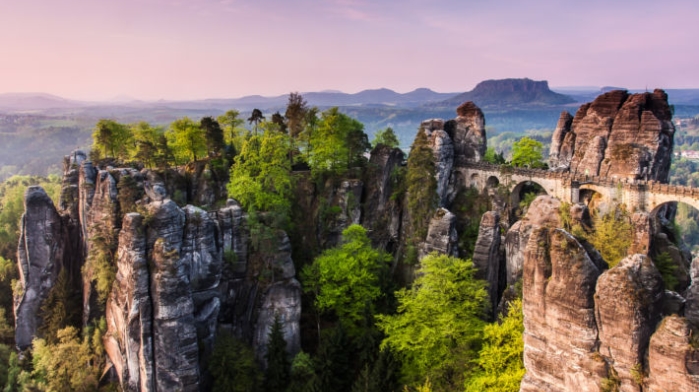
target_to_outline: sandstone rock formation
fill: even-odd
[[[601,95],[592,102],[581,106],[569,127],[569,114],[563,112],[555,132],[550,154],[550,166],[557,170],[569,170],[575,174],[632,179],[648,179],[666,182],[669,172],[673,142],[674,127],[666,92],[657,89],[653,93],[631,94],[623,90],[615,90]]]
[[[449,135],[444,130],[433,130],[429,136],[432,149],[434,153],[435,167],[435,175],[437,182],[437,191],[439,206],[442,207],[446,205],[447,201],[447,193],[451,174],[455,156],[454,145]]]
[[[43,189],[37,186],[31,186],[26,190],[24,198],[25,211],[21,221],[21,234],[19,243],[18,254],[19,273],[22,290],[14,299],[15,307],[15,339],[17,347],[21,350],[30,347],[41,323],[40,310],[41,305],[48,295],[55,282],[61,269],[69,267],[64,262],[64,221],[58,213],[52,201]]]
[[[396,174],[399,170],[404,158],[404,153],[398,148],[391,149],[387,146],[379,144],[371,153],[365,183],[366,184],[363,203],[365,211],[370,212],[363,214],[362,225],[367,228],[373,244],[382,249],[394,250],[397,246],[401,232],[401,213],[399,200],[394,197],[394,192],[403,184],[398,184],[398,178]]]
[[[458,256],[458,249],[457,245],[458,239],[456,228],[456,216],[444,208],[440,208],[436,212],[430,222],[426,239],[419,249],[419,258],[421,259],[432,252],[452,256]]]
[[[699,390],[699,353],[696,346],[692,339],[696,331],[686,319],[674,315],[664,318],[651,338],[648,353],[649,371],[647,383],[643,389],[653,392],[668,391],[692,391]]]
[[[500,293],[504,287],[500,287],[499,277],[500,279],[501,268],[505,269],[503,254],[501,253],[500,216],[497,212],[489,211],[482,215],[479,227],[479,231],[472,259],[474,265],[477,269],[476,278],[485,280],[488,284],[488,292],[492,311],[497,308]]]
[[[454,144],[454,153],[456,165],[471,161],[480,161],[486,153],[486,147],[485,118],[481,109],[472,102],[468,101],[460,105],[457,109],[457,118],[444,124],[444,129],[452,139]]]
[[[569,234],[563,230],[538,227],[531,233],[526,250],[523,278],[523,307],[525,327],[524,342],[525,346],[524,361],[528,371],[521,385],[521,391],[543,391],[598,390],[601,378],[606,375],[606,364],[595,356],[598,330],[595,320],[594,294],[596,281],[601,272],[589,257],[583,247]]]

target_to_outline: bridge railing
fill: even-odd
[[[677,185],[671,185],[652,180],[643,180],[624,178],[593,176],[580,174],[576,174],[565,171],[554,171],[542,169],[515,167],[506,165],[500,165],[482,162],[467,162],[459,166],[465,168],[485,171],[490,172],[497,172],[503,175],[518,175],[526,177],[546,179],[559,179],[566,182],[576,182],[582,185],[589,184],[610,187],[618,187],[636,190],[644,189],[651,192],[690,197],[699,197],[699,188]]]

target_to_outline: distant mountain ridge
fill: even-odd
[[[501,107],[524,106],[549,106],[571,104],[577,101],[569,96],[557,93],[549,89],[548,81],[536,81],[526,78],[522,79],[511,79],[487,80],[479,83],[474,89],[470,91],[445,100],[439,103],[440,106],[451,106],[455,107],[466,101],[473,101],[479,106],[484,108],[497,106]]]

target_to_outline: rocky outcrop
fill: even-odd
[[[690,322],[696,326],[699,326],[699,258],[695,258],[691,263],[690,272],[691,284],[684,294],[686,299],[685,316]]]
[[[362,181],[354,179],[342,181],[338,186],[334,186],[330,179],[326,185],[326,189],[330,189],[324,207],[320,213],[320,218],[319,227],[316,232],[318,236],[318,243],[322,244],[323,248],[327,248],[335,246],[340,242],[343,231],[351,225],[360,223],[362,217],[361,212],[361,201],[364,185]]]
[[[365,189],[363,205],[363,209],[370,213],[363,213],[362,225],[366,227],[373,244],[378,248],[392,250],[396,249],[401,233],[401,217],[400,204],[394,194],[402,184],[398,183],[399,176],[397,175],[401,167],[405,154],[398,148],[392,149],[380,143],[371,153],[365,183]]]
[[[108,330],[112,332],[104,338],[105,350],[115,369],[121,385],[125,391],[155,391],[155,384],[153,362],[153,344],[152,327],[153,317],[152,300],[150,296],[150,280],[146,254],[146,239],[143,223],[143,218],[140,214],[130,213],[125,216],[120,234],[116,263],[118,273],[106,309],[106,318]]]
[[[595,311],[599,332],[599,352],[614,367],[621,384],[621,390],[640,390],[632,372],[643,364],[643,359],[649,343],[651,335],[660,319],[664,291],[662,278],[650,259],[643,255],[633,255],[624,259],[615,267],[607,271],[600,276],[595,295]]]
[[[672,152],[674,128],[671,111],[664,91],[656,90],[652,93],[630,94],[623,90],[614,90],[601,95],[592,102],[581,106],[577,112],[568,131],[566,126],[568,119],[563,113],[555,133],[551,148],[551,166],[557,170],[569,170],[576,174],[633,179],[650,179],[667,183]]]
[[[447,192],[455,156],[454,145],[449,135],[444,130],[436,130],[429,133],[431,147],[434,153],[435,167],[435,175],[437,182],[437,188],[438,202],[440,207],[446,206],[447,200]]]
[[[455,165],[459,165],[468,162],[477,162],[482,160],[487,148],[486,141],[485,122],[485,118],[481,109],[477,106],[471,100],[460,105],[457,109],[457,117],[453,120],[446,122],[443,129],[448,133],[452,140],[454,145],[454,153]]]
[[[23,350],[30,347],[33,339],[37,336],[37,331],[42,321],[40,309],[43,302],[47,297],[57,278],[60,271],[64,267],[64,223],[57,211],[52,201],[43,189],[37,186],[29,186],[26,191],[24,197],[25,212],[22,217],[21,224],[21,232],[18,251],[19,283],[21,287],[21,292],[15,294],[14,302],[15,306],[15,341],[18,348]]]
[[[564,110],[561,114],[553,134],[550,148],[549,159],[549,167],[553,170],[557,170],[567,168],[570,163],[571,156],[565,154],[565,150],[561,156],[561,147],[564,143],[565,137],[570,133],[573,117],[571,114]]]
[[[599,390],[601,379],[606,376],[606,364],[596,354],[598,328],[595,322],[595,304],[593,298],[597,279],[601,272],[587,254],[584,248],[568,233],[560,229],[536,227],[531,234],[526,247],[523,280],[524,346],[524,361],[527,373],[521,384],[521,391],[590,391]]]
[[[538,196],[530,205],[524,217],[513,225],[508,231],[505,238],[506,268],[506,281],[508,286],[516,283],[522,275],[522,269],[524,264],[525,250],[528,243],[531,232],[537,227],[541,227],[556,228],[561,226],[559,211],[561,205],[559,200],[550,196]]]
[[[488,284],[488,291],[492,312],[496,309],[499,299],[499,295],[504,287],[500,287],[499,281],[500,273],[500,269],[505,267],[501,251],[500,216],[497,212],[489,211],[482,216],[480,223],[478,236],[476,242],[472,261],[477,269],[476,278],[485,280]]]
[[[684,318],[674,315],[665,318],[651,338],[648,352],[649,374],[644,390],[653,392],[670,391],[694,391],[699,390],[699,355],[693,335],[697,333]]]
[[[456,216],[444,208],[440,208],[436,212],[430,222],[426,239],[421,245],[419,249],[419,260],[432,252],[452,256],[458,256],[458,237],[456,229]]]

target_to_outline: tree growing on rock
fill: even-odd
[[[199,125],[188,117],[184,117],[173,122],[168,130],[165,134],[169,145],[175,157],[180,163],[195,162],[206,155],[207,146],[205,133]]]
[[[200,120],[200,126],[204,132],[207,150],[212,155],[219,155],[223,150],[225,146],[223,130],[218,122],[210,116],[204,117]]]
[[[517,167],[540,168],[546,168],[547,166],[543,159],[543,144],[540,142],[526,136],[513,143],[513,152],[511,164]]]
[[[122,159],[127,159],[133,143],[133,136],[128,126],[109,119],[100,119],[96,125],[92,135],[93,141],[93,151],[98,152],[99,156],[103,158],[108,157]]]
[[[265,357],[267,368],[265,375],[264,385],[264,389],[269,392],[283,391],[288,387],[291,380],[291,366],[286,349],[287,344],[283,335],[283,324],[278,314],[277,314],[269,334],[267,350]]]
[[[410,151],[407,162],[407,173],[406,177],[408,200],[408,207],[414,236],[419,240],[424,239],[427,234],[427,229],[431,218],[437,205],[437,184],[435,176],[436,171],[435,166],[434,155],[429,143],[426,133],[421,129],[418,133]]]
[[[308,163],[315,177],[325,175],[340,176],[346,173],[350,167],[355,166],[360,162],[369,145],[366,135],[363,131],[363,124],[356,120],[340,112],[338,108],[334,107],[323,112],[316,128],[310,136],[310,150],[308,158]]]
[[[391,127],[379,131],[375,134],[374,138],[371,143],[372,147],[374,148],[381,144],[385,145],[391,148],[395,148],[399,146],[400,143],[396,135]]]

